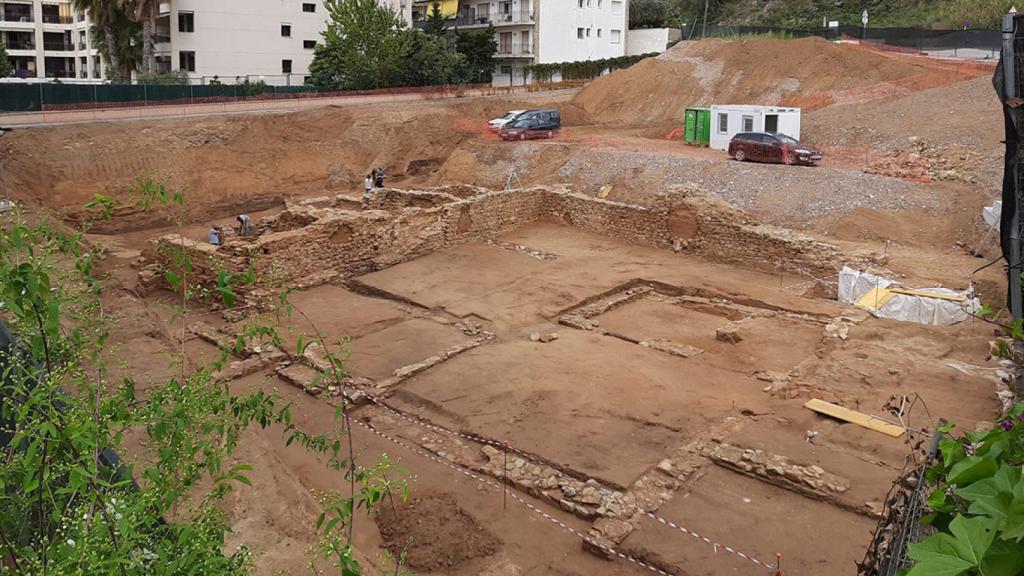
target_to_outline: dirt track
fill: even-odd
[[[542,221],[489,240],[452,246],[384,269],[298,291],[291,298],[332,342],[348,337],[350,375],[379,383],[432,357],[444,360],[397,380],[384,394],[394,413],[372,403],[356,409],[359,421],[401,442],[401,446],[359,427],[355,438],[367,456],[388,453],[414,474],[411,502],[358,521],[357,548],[366,565],[376,566],[383,551],[410,541],[410,564],[418,573],[503,576],[523,574],[644,575],[649,570],[627,561],[608,562],[582,550],[580,538],[513,499],[503,506],[492,447],[473,438],[504,442],[523,453],[512,482],[515,494],[574,531],[622,526],[615,510],[625,502],[768,562],[783,552],[787,575],[853,574],[874,526],[873,514],[909,453],[905,441],[817,416],[801,407],[812,396],[880,415],[891,396],[920,394],[924,405],[910,413],[911,425],[928,427],[941,416],[971,427],[996,416],[992,371],[983,365],[989,330],[969,322],[942,329],[877,319],[800,286],[807,276],[712,261]],[[982,263],[964,249],[982,248],[978,213],[992,193],[999,117],[985,79],[936,81],[948,66],[830,47],[815,73],[818,92],[860,90],[870,102],[831,103],[805,116],[807,139],[838,151],[817,169],[729,162],[722,154],[665,140],[670,116],[615,115],[593,95],[667,59],[598,80],[572,101],[541,94],[511,101],[491,99],[324,109],[287,114],[17,130],[0,138],[11,196],[81,217],[80,206],[97,193],[119,196],[138,174],[161,174],[188,196],[190,237],[202,238],[210,221],[225,223],[241,210],[269,218],[301,199],[358,193],[364,171],[383,166],[390,185],[410,188],[459,182],[503,189],[511,168],[527,184],[564,182],[588,196],[613,183],[610,200],[656,206],[680,186],[695,185],[750,212],[750,220],[802,229],[855,259],[869,253],[909,283],[966,288],[970,272]],[[237,534],[228,547],[244,542],[258,551],[258,574],[302,573],[317,511],[308,491],[335,488],[345,482],[271,429],[249,434],[236,457],[254,465],[253,487],[235,491],[226,505]],[[177,346],[168,292],[140,295],[137,258],[148,240],[166,232],[166,219],[125,206],[113,221],[96,229],[90,239],[112,247],[106,266],[114,273],[107,304],[123,318],[115,334],[129,374],[167,377],[166,358]],[[763,568],[640,514],[617,548],[636,560],[679,574],[761,573]],[[555,141],[504,143],[482,128],[483,120],[511,108],[549,104],[562,108],[567,126]],[[717,452],[723,446],[775,455],[828,474],[841,490],[741,473]],[[314,433],[336,429],[328,399],[306,395],[268,369],[233,381],[238,390],[272,389],[294,400],[300,425]],[[794,98],[783,66],[706,89],[733,97]],[[562,322],[573,311],[617,295],[628,300],[594,316],[590,331]],[[233,334],[245,323],[197,307],[187,318]],[[1002,275],[993,267],[973,279],[985,300],[1001,300]],[[936,174],[956,157],[956,174],[937,183],[892,177],[895,168]],[[186,341],[193,367],[214,356],[215,347],[198,336]],[[876,72],[845,80],[820,77],[838,61]],[[836,338],[825,329],[839,317],[850,317],[848,338]],[[283,328],[288,342],[314,326],[293,318]],[[928,114],[939,102],[955,102],[960,114]],[[725,51],[740,64],[750,56],[751,45]],[[416,424],[418,418],[464,435],[454,436]],[[925,154],[906,148],[912,136],[927,144]],[[419,212],[395,209],[388,216],[415,220]],[[895,83],[902,89],[870,91],[872,85]],[[881,159],[920,154],[879,167]],[[531,336],[553,333],[559,338],[546,343]],[[841,152],[871,147],[868,157]]]

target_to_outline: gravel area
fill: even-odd
[[[658,191],[681,185],[695,185],[739,207],[756,214],[768,223],[805,226],[820,218],[837,218],[855,209],[865,207],[891,211],[929,211],[943,209],[947,203],[928,185],[853,171],[814,167],[803,167],[688,158],[673,154],[605,149],[591,149],[575,152],[556,174],[561,178],[576,180],[583,191],[611,182],[616,186],[615,197],[637,201],[652,199]]]

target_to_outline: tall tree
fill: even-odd
[[[450,49],[446,38],[416,30],[410,30],[410,48],[399,79],[402,84],[408,86],[428,86],[458,83],[465,72],[465,61],[464,56]]]
[[[104,47],[109,48],[118,44],[115,34],[117,21],[123,19],[124,13],[120,0],[73,0],[73,5],[76,9],[87,12],[95,30],[94,39],[101,40],[100,53],[110,69],[120,72],[122,67],[117,50],[104,50]]]
[[[13,71],[13,66],[10,61],[4,45],[0,42],[0,78],[5,78],[11,75]]]
[[[494,56],[497,51],[497,43],[495,39],[495,30],[493,25],[489,25],[486,29],[478,29],[459,31],[456,40],[456,50],[464,56],[468,73],[468,81],[474,83],[490,83],[494,68]]]
[[[378,4],[376,0],[326,0],[325,4],[329,17],[327,29],[322,33],[323,41],[316,47],[310,73],[316,85],[333,89],[371,89],[391,86],[396,80],[408,55],[412,38],[404,29],[405,25],[404,19],[392,8]]]
[[[422,32],[437,36],[445,36],[448,25],[448,18],[442,12],[440,2],[435,1],[432,5],[427,17],[424,21]]]
[[[632,0],[629,7],[629,29],[648,28],[658,28],[665,27],[669,10],[665,0]]]
[[[153,75],[156,71],[155,44],[156,20],[159,8],[159,0],[119,0],[123,8],[133,15],[134,19],[142,24],[142,52],[141,71],[145,76]]]

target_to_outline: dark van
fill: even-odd
[[[561,129],[560,111],[553,109],[541,109],[539,110],[528,110],[520,114],[513,120],[503,126],[499,133],[503,140],[524,140],[538,138],[551,138]]]

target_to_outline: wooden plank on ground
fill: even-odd
[[[822,414],[848,422],[897,438],[905,434],[905,428],[892,424],[873,416],[859,412],[834,404],[817,399],[813,399],[804,404],[804,407],[816,412]]]

